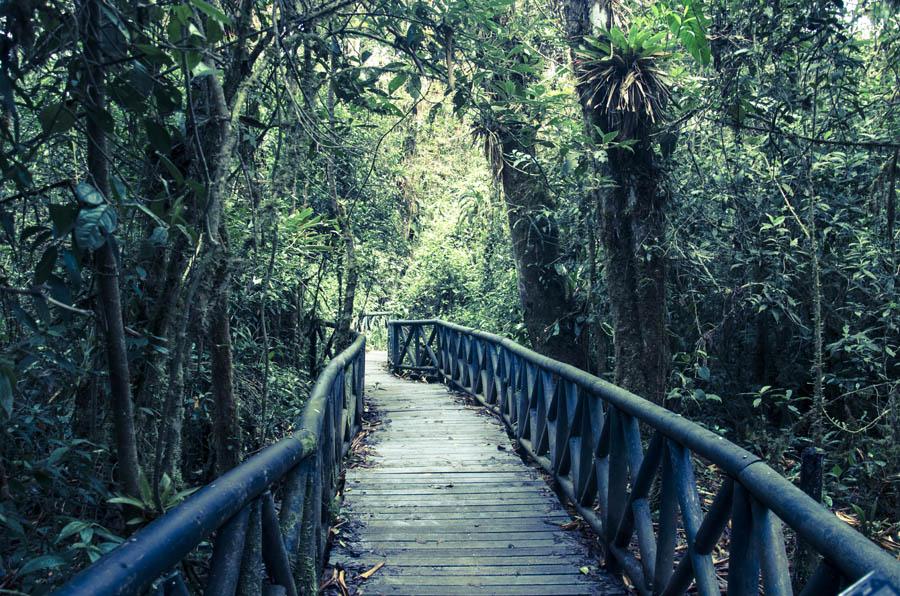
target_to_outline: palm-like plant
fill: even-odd
[[[669,55],[662,44],[666,32],[652,34],[633,25],[626,36],[619,28],[614,27],[604,32],[601,37],[586,38],[576,55],[579,80],[586,106],[597,113],[605,114],[605,121],[602,125],[606,132],[619,131],[618,140],[628,140],[642,137],[663,118],[670,96],[667,77],[659,67],[659,63]]]

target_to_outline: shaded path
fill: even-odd
[[[330,563],[360,572],[383,562],[384,566],[360,586],[364,594],[446,595],[455,594],[622,594],[621,586],[597,567],[579,533],[560,528],[571,519],[537,471],[517,457],[502,425],[478,408],[466,407],[442,385],[409,382],[390,375],[385,368],[386,354],[377,351],[366,356],[366,392],[368,403],[379,411],[383,425],[371,435],[370,467],[351,468],[346,474],[346,488],[342,510],[350,531],[333,550]],[[590,575],[582,574],[581,567],[589,567]]]

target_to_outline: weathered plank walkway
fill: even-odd
[[[384,562],[384,566],[359,587],[366,594],[448,595],[454,594],[623,594],[621,584],[597,568],[580,534],[560,527],[571,519],[537,471],[524,463],[514,452],[502,425],[476,408],[465,406],[442,385],[417,383],[396,378],[385,370],[385,353],[369,353],[366,359],[366,391],[369,402],[381,415],[382,425],[370,438],[372,452],[368,466],[348,469],[342,511],[349,528],[331,555],[331,563],[358,571]],[[592,570],[588,576],[580,571],[585,565]]]

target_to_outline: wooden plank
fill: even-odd
[[[516,575],[515,573],[478,576],[465,575],[451,576],[453,575],[411,577],[404,575],[391,575],[389,571],[381,572],[374,583],[388,585],[405,585],[411,582],[416,582],[421,586],[432,585],[465,586],[481,587],[486,586],[501,586],[534,585],[546,586],[548,590],[560,585],[581,585],[590,583],[590,579],[576,570],[572,572],[540,575]],[[388,569],[387,564],[384,569]]]
[[[475,532],[493,532],[559,529],[560,524],[559,520],[553,521],[547,519],[521,518],[519,519],[495,519],[489,520],[479,519],[457,520],[435,519],[427,519],[411,520],[407,519],[391,520],[376,519],[366,522],[367,535],[371,536],[373,532],[386,529],[395,530],[426,530],[430,532],[458,532],[462,531]]]
[[[396,536],[397,540],[389,540],[376,536],[370,538],[367,533],[358,543],[363,546],[373,546],[382,545],[394,549],[412,550],[423,549],[452,549],[459,548],[482,549],[495,549],[506,550],[523,548],[560,545],[562,541],[551,533],[545,533],[536,538],[521,537],[517,535],[495,535],[497,538],[491,538],[489,534],[482,539],[468,535],[463,535],[446,538],[436,535],[416,537],[412,535],[402,536]]]
[[[435,510],[426,512],[411,510],[406,512],[402,511],[383,511],[364,513],[352,510],[349,513],[369,525],[375,522],[409,521],[432,521],[439,522],[491,520],[514,519],[521,519],[524,513],[535,513],[535,508],[522,508],[510,511],[496,511],[486,512],[435,508]],[[545,520],[561,523],[567,522],[571,519],[568,513],[561,509],[554,511],[543,509],[541,517]]]
[[[574,564],[580,567],[591,564],[588,559],[580,560],[570,555],[543,555],[539,556],[515,554],[491,556],[487,555],[481,556],[476,561],[470,556],[444,556],[437,558],[430,556],[421,556],[417,553],[396,553],[388,556],[379,558],[371,554],[367,561],[385,562],[393,568],[404,567],[413,567],[417,570],[426,568],[435,570],[447,567],[460,570],[465,569],[485,569],[485,574],[489,574],[490,567],[509,567],[517,569],[523,574],[528,574],[530,570],[546,565],[551,565],[557,567],[568,567]],[[332,562],[343,567],[359,567],[360,559],[352,556],[332,556]]]
[[[405,586],[397,586],[374,583],[364,584],[366,594],[385,594],[415,596],[460,596],[460,586],[433,585],[422,585],[412,584]],[[490,594],[494,596],[509,594],[519,594],[523,595],[536,594],[542,596],[547,596],[547,586],[516,586],[515,591],[501,590],[494,586],[477,587],[473,586],[466,586],[464,592],[468,595],[477,596],[483,594]],[[598,593],[585,586],[557,586],[551,593],[556,596],[587,595]]]

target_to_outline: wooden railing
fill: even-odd
[[[197,548],[198,557],[209,549],[199,548],[214,534],[207,572],[201,568],[201,592],[217,596],[234,595],[239,586],[250,587],[247,593],[282,594],[317,594],[330,524],[330,510],[342,469],[343,457],[360,428],[363,409],[365,337],[360,334],[353,344],[329,362],[317,381],[292,435],[270,446],[206,486],[83,571],[56,592],[61,595],[94,596],[112,594],[138,594],[153,584],[161,596],[189,594],[182,561]]]
[[[387,322],[396,316],[392,311],[374,311],[372,312],[365,312],[361,313],[356,317],[354,327],[358,332],[365,333],[373,329],[376,325],[381,326],[385,326]]]
[[[767,596],[793,593],[781,521],[821,556],[820,564],[801,590],[806,595],[834,594],[873,571],[886,582],[900,587],[900,563],[786,480],[753,454],[678,415],[578,369],[540,355],[507,339],[438,320],[389,321],[389,362],[394,371],[436,375],[446,383],[465,392],[499,415],[524,451],[558,482],[561,491],[600,537],[607,550],[607,566],[625,573],[640,594],[681,594],[694,582],[698,593],[706,596],[719,595],[723,589],[734,595],[759,594],[761,583]],[[705,508],[699,496],[694,463],[704,464],[704,476],[714,471],[717,494]],[[727,577],[720,581],[712,554],[729,524]]]

